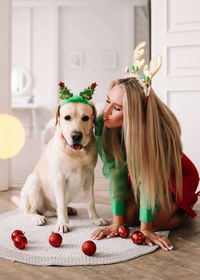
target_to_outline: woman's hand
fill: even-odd
[[[145,237],[145,243],[150,246],[153,246],[153,243],[156,244],[162,248],[163,250],[168,251],[173,249],[173,247],[170,241],[166,238],[156,233],[155,233],[151,230],[145,229],[147,230],[141,230]]]
[[[98,240],[104,237],[105,235],[107,238],[111,238],[114,237],[118,235],[118,229],[120,226],[121,225],[112,224],[112,225],[104,227],[93,232],[92,234],[92,238]]]
[[[118,235],[118,228],[124,223],[124,219],[123,215],[114,215],[113,213],[113,221],[112,225],[108,226],[105,227],[97,230],[92,233],[92,235],[93,239],[97,239],[98,240],[104,237],[105,235],[107,238],[111,238],[114,237]]]

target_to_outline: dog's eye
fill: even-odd
[[[63,118],[68,121],[72,118],[70,117],[72,116],[68,115]]]
[[[89,117],[88,116],[84,116],[82,119],[82,121],[88,121],[89,119]]]

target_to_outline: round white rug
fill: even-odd
[[[63,239],[61,246],[57,248],[51,246],[48,241],[50,234],[55,228],[57,218],[48,218],[46,226],[37,226],[28,218],[24,214],[21,210],[10,211],[0,215],[0,237],[0,257],[13,261],[16,261],[33,265],[58,265],[63,266],[86,265],[94,265],[111,264],[126,261],[155,251],[159,247],[155,245],[152,247],[145,245],[135,245],[130,238],[132,232],[139,229],[138,227],[131,228],[131,230],[129,238],[125,239],[118,237],[108,239],[104,238],[100,240],[95,240],[96,248],[97,246],[96,253],[91,257],[84,255],[81,248],[84,241],[91,240],[91,234],[96,228],[88,218],[87,210],[85,204],[76,204],[74,203],[69,205],[75,207],[78,211],[78,216],[69,216],[71,231],[62,235]],[[15,247],[11,238],[11,233],[18,228],[23,231],[28,240],[28,244],[25,249],[20,250]],[[97,204],[96,207],[98,214],[111,222],[111,217],[110,206]],[[167,237],[169,233],[168,231],[161,231],[160,234]]]

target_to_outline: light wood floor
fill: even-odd
[[[186,219],[183,225],[171,232],[169,237],[175,248],[172,252],[165,252],[160,249],[150,254],[122,263],[110,265],[88,266],[60,267],[54,266],[48,267],[27,265],[20,263],[14,263],[4,259],[0,259],[0,280],[31,280],[40,279],[57,280],[61,279],[78,280],[105,280],[109,279],[144,280],[156,280],[160,279],[165,280],[196,280],[200,279],[200,200],[196,205],[194,209],[198,212],[198,216],[194,219]],[[19,193],[19,190],[13,189],[4,192],[0,192],[0,213],[1,213],[17,208],[10,200],[11,195]],[[109,204],[109,199],[108,192],[96,191],[96,203]],[[80,195],[75,202],[82,202],[82,195]]]

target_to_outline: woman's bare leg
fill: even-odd
[[[176,202],[173,201],[170,209],[159,209],[153,221],[153,229],[154,231],[163,230],[169,230],[176,227],[180,225],[186,215],[184,211],[180,209],[176,203]]]
[[[153,221],[153,229],[154,231],[163,230],[169,230],[176,227],[180,225],[186,215],[184,211],[180,209],[176,203],[174,198],[172,197],[171,205],[171,209],[159,209]],[[140,221],[139,220],[139,206],[135,201],[133,193],[131,187],[128,187],[127,194],[126,206],[125,223],[128,226],[132,226],[139,225]]]

